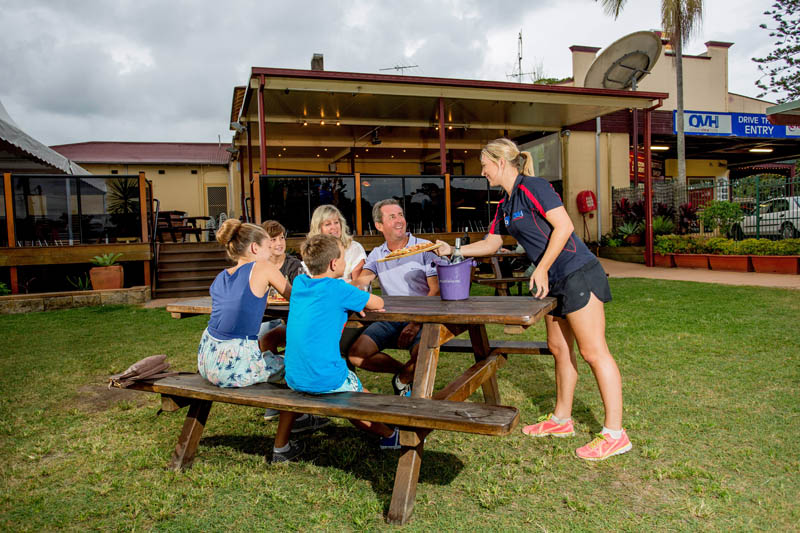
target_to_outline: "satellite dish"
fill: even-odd
[[[631,88],[636,91],[637,82],[650,72],[661,54],[662,49],[661,38],[653,31],[640,31],[625,36],[608,46],[596,59],[587,72],[583,86],[589,88],[622,89]]]

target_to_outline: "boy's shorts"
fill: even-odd
[[[607,276],[599,261],[595,259],[558,281],[551,284],[548,295],[557,299],[557,306],[547,314],[560,318],[566,318],[567,314],[580,310],[588,304],[592,293],[600,300],[605,303],[609,302],[612,298]]]
[[[402,331],[410,322],[397,322],[383,321],[381,322],[375,322],[371,324],[364,330],[363,334],[371,338],[377,346],[379,351],[389,348],[396,349],[398,337]],[[414,346],[420,342],[422,329],[420,329],[408,347],[409,351]]]
[[[359,379],[356,374],[352,371],[348,369],[348,374],[343,384],[339,387],[333,390],[328,391],[314,394],[327,394],[343,392],[363,392],[363,387]]]

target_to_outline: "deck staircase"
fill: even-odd
[[[153,298],[176,298],[208,295],[209,287],[218,273],[224,268],[231,266],[222,246],[215,242],[201,242],[197,243],[159,243],[158,262],[156,274],[156,287],[153,294]]]

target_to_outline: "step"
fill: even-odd
[[[192,251],[182,251],[177,253],[171,252],[167,253],[163,252],[159,252],[159,262],[165,260],[169,260],[192,261],[197,259],[210,260],[210,259],[227,262],[233,264],[228,259],[226,255],[212,252]]]
[[[157,283],[158,289],[189,288],[198,287],[204,287],[207,293],[213,281],[213,278],[205,278],[197,279],[190,277],[178,279],[159,279]]]
[[[208,287],[198,286],[192,287],[162,288],[158,288],[154,290],[154,298],[171,298],[197,296],[209,296],[209,291]]]
[[[160,275],[158,277],[159,284],[172,283],[182,281],[195,280],[204,282],[208,280],[209,284],[216,278],[216,273],[211,274],[203,273],[183,272],[181,273],[174,273],[167,277]]]
[[[207,257],[195,259],[188,259],[180,257],[174,258],[168,256],[166,257],[160,254],[159,257],[159,265],[163,263],[176,264],[189,264],[197,262],[207,263],[214,262],[218,262],[226,264],[228,267],[233,265],[228,261],[218,257]]]

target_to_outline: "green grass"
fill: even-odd
[[[518,430],[503,439],[437,431],[428,438],[412,521],[403,530],[540,530],[544,531],[639,530],[728,531],[797,530],[800,514],[800,361],[798,292],[663,281],[613,279],[614,302],[607,306],[609,343],[621,369],[624,383],[625,423],[634,444],[633,452],[598,464],[579,461],[572,452],[600,429],[604,412],[589,367],[582,362],[574,412],[578,434],[574,439],[529,439]],[[192,469],[179,474],[164,469],[183,421],[184,412],[155,415],[160,402],[155,395],[104,389],[105,378],[144,356],[165,352],[176,369],[194,370],[197,343],[207,318],[171,319],[166,311],[121,307],[105,307],[0,317],[0,530],[157,530],[161,531],[384,530],[398,453],[379,452],[375,439],[340,421],[307,439],[306,462],[275,466],[263,462],[271,449],[276,423],[264,423],[258,410],[215,404]],[[552,410],[554,402],[553,362],[548,356],[512,356],[498,375],[504,403],[520,407],[524,424]],[[468,355],[442,354],[437,383],[439,387],[469,365]],[[365,385],[376,392],[391,392],[388,377],[360,372]],[[526,331],[526,338],[543,339],[543,326]],[[501,328],[491,326],[489,335],[503,337]]]

